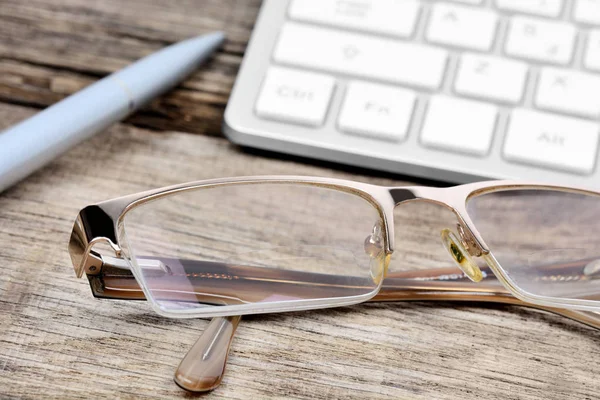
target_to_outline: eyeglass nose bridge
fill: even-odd
[[[480,282],[485,276],[473,258],[483,256],[489,253],[476,230],[473,230],[472,223],[466,211],[465,203],[469,193],[454,193],[451,188],[411,187],[404,188],[391,188],[390,193],[394,203],[392,214],[396,208],[410,202],[423,202],[433,204],[447,209],[453,214],[457,221],[455,225],[456,234],[450,229],[446,228],[441,231],[440,236],[442,244],[456,264],[471,281]]]
[[[457,228],[462,244],[471,256],[478,257],[489,254],[489,250],[478,231],[475,229],[466,209],[466,201],[472,191],[464,186],[457,186],[449,188],[441,188],[416,186],[414,187],[390,188],[390,193],[394,204],[393,208],[401,207],[404,202],[419,201],[423,201],[436,204],[444,207],[448,209],[454,214],[458,221]],[[393,216],[393,209],[391,213]]]

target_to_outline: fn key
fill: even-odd
[[[255,107],[256,114],[260,117],[315,127],[322,125],[324,121],[335,84],[334,78],[328,75],[313,73],[278,67],[270,67],[268,71],[260,94]]]

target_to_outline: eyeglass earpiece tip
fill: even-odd
[[[230,346],[241,317],[239,316],[231,316],[213,318],[201,336],[188,352],[176,370],[174,376],[175,383],[183,389],[188,391],[197,393],[210,391],[218,387],[222,381],[227,361]]]
[[[182,375],[175,374],[173,378],[174,382],[181,388],[187,391],[195,393],[202,393],[214,390],[216,388],[220,385],[222,379],[222,375],[218,376],[211,377],[211,379],[203,380],[199,380],[189,379],[189,377]]]

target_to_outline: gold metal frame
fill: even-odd
[[[495,181],[474,183],[446,188],[420,187],[386,187],[351,181],[325,178],[292,176],[258,176],[209,180],[186,183],[148,191],[123,197],[89,206],[80,211],[75,223],[69,244],[69,249],[74,268],[77,276],[96,274],[104,265],[103,258],[92,250],[95,245],[102,242],[108,243],[118,258],[128,259],[134,275],[138,280],[146,297],[152,300],[151,295],[143,283],[141,272],[136,270],[135,265],[129,258],[129,252],[124,239],[123,219],[127,212],[146,203],[182,192],[226,185],[249,185],[265,183],[309,185],[349,192],[366,199],[379,211],[383,225],[384,250],[389,259],[394,250],[394,237],[393,214],[395,206],[412,201],[427,201],[441,205],[452,211],[456,216],[463,246],[472,256],[483,258],[503,285],[516,297],[522,301],[548,307],[577,309],[591,311],[600,310],[598,301],[575,299],[560,299],[534,295],[521,289],[500,266],[471,219],[466,209],[467,199],[491,192],[520,189],[539,189],[571,192],[600,196],[599,192],[579,188],[510,181]],[[328,307],[353,304],[368,300],[369,296],[357,296],[353,298],[333,300],[329,303],[305,301],[300,305],[290,301],[284,305],[262,306],[260,311],[255,311],[234,306],[215,307],[202,312],[174,313],[165,312],[153,303],[153,307],[159,314],[172,317],[211,317],[266,312],[275,312]]]

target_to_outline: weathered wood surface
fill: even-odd
[[[0,195],[0,398],[190,398],[171,381],[176,365],[207,324],[204,320],[170,320],[156,316],[145,303],[95,300],[85,280],[75,279],[65,246],[78,209],[93,202],[154,187],[195,179],[254,174],[301,174],[340,177],[385,184],[401,182],[241,151],[220,136],[220,118],[258,7],[258,1],[156,1],[0,0],[0,130],[83,86],[172,41],[215,29],[226,29],[231,40],[213,61],[180,87],[130,119],[72,150],[47,168]],[[595,399],[600,397],[600,332],[563,318],[519,307],[421,303],[370,304],[338,309],[244,318],[238,330],[223,385],[205,398],[232,398],[297,397],[301,398],[506,399]]]
[[[51,0],[0,0],[0,100],[40,108],[51,104],[105,75],[120,69],[139,58],[149,54],[173,42],[216,30],[224,30],[227,34],[227,42],[208,65],[201,69],[177,89],[155,101],[145,110],[132,117],[129,122],[155,130],[175,129],[181,131],[219,135],[221,117],[260,4],[258,0],[166,0],[156,1],[134,0],[107,0],[92,2],[88,0],[55,1]]]

